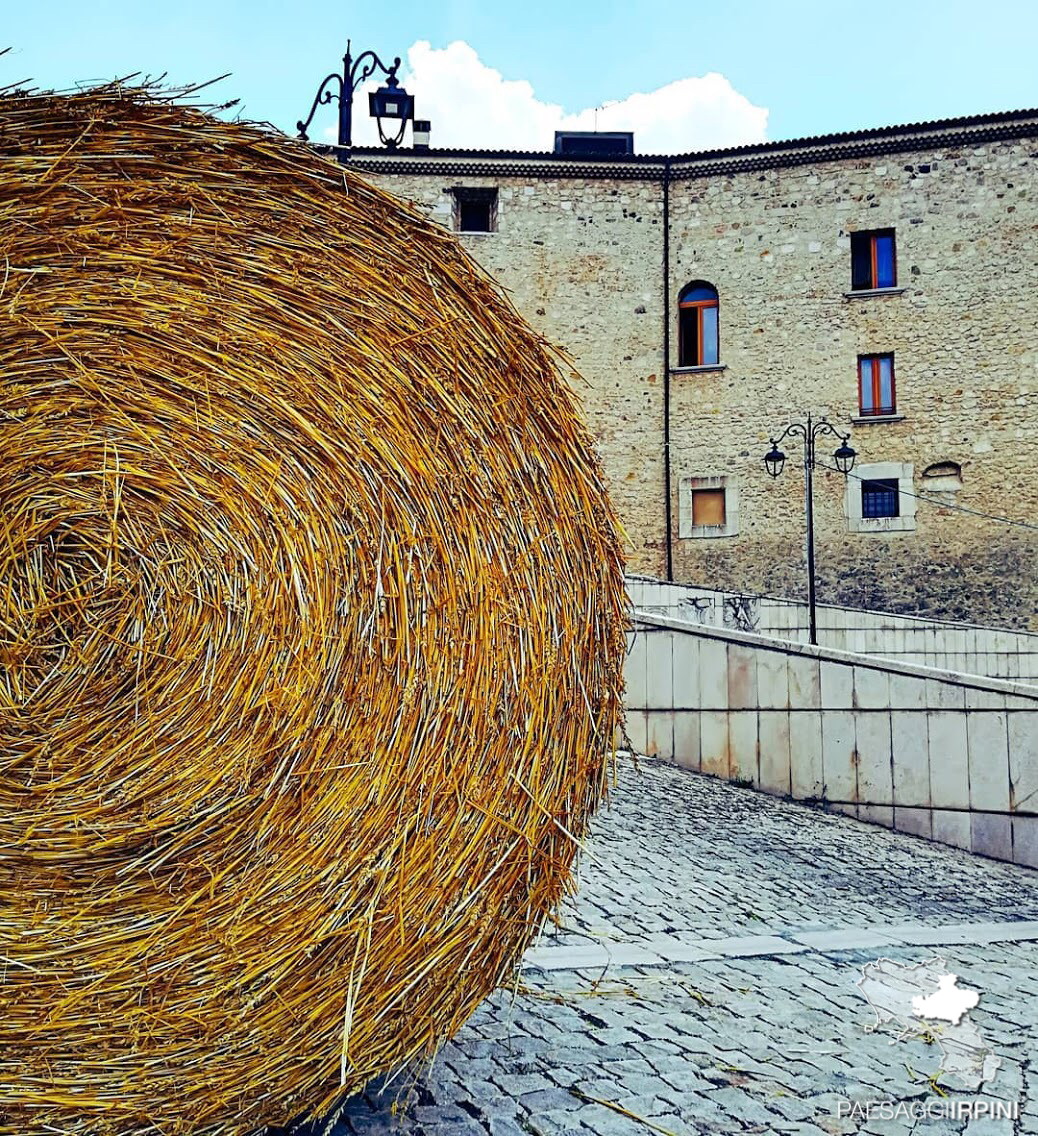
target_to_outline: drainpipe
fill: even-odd
[[[671,172],[670,158],[665,158],[662,181],[663,197],[663,267],[662,272],[663,306],[663,441],[666,548],[666,577],[669,583],[674,581],[672,538],[670,427],[670,340],[671,318],[670,304],[669,209],[669,192]]]

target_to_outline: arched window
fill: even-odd
[[[716,365],[719,361],[718,308],[718,293],[714,287],[704,281],[694,281],[686,286],[679,295],[679,366],[684,367]]]

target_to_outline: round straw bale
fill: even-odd
[[[624,607],[618,533],[591,444],[556,358],[448,234],[345,169],[266,129],[223,121],[153,89],[109,87],[70,95],[7,93],[0,103],[0,1133],[240,1134],[323,1111],[374,1076],[430,1054],[502,980],[569,885],[574,850],[602,793],[620,705]]]

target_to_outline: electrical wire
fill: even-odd
[[[948,503],[930,494],[914,492],[901,488],[901,482],[899,478],[898,493],[902,494],[941,508],[952,510],[1000,522],[1004,524],[1038,531],[1038,524],[1031,523],[984,512],[960,505]],[[834,472],[841,473],[860,482],[874,479],[866,478],[852,472],[845,473],[836,466],[815,460],[815,465]]]

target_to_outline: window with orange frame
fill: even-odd
[[[719,364],[719,307],[717,290],[711,285],[702,281],[694,281],[686,286],[679,295],[679,367],[711,366]]]
[[[892,353],[860,355],[858,360],[859,410],[862,417],[894,415],[896,411],[896,391],[894,365],[894,357]]]

